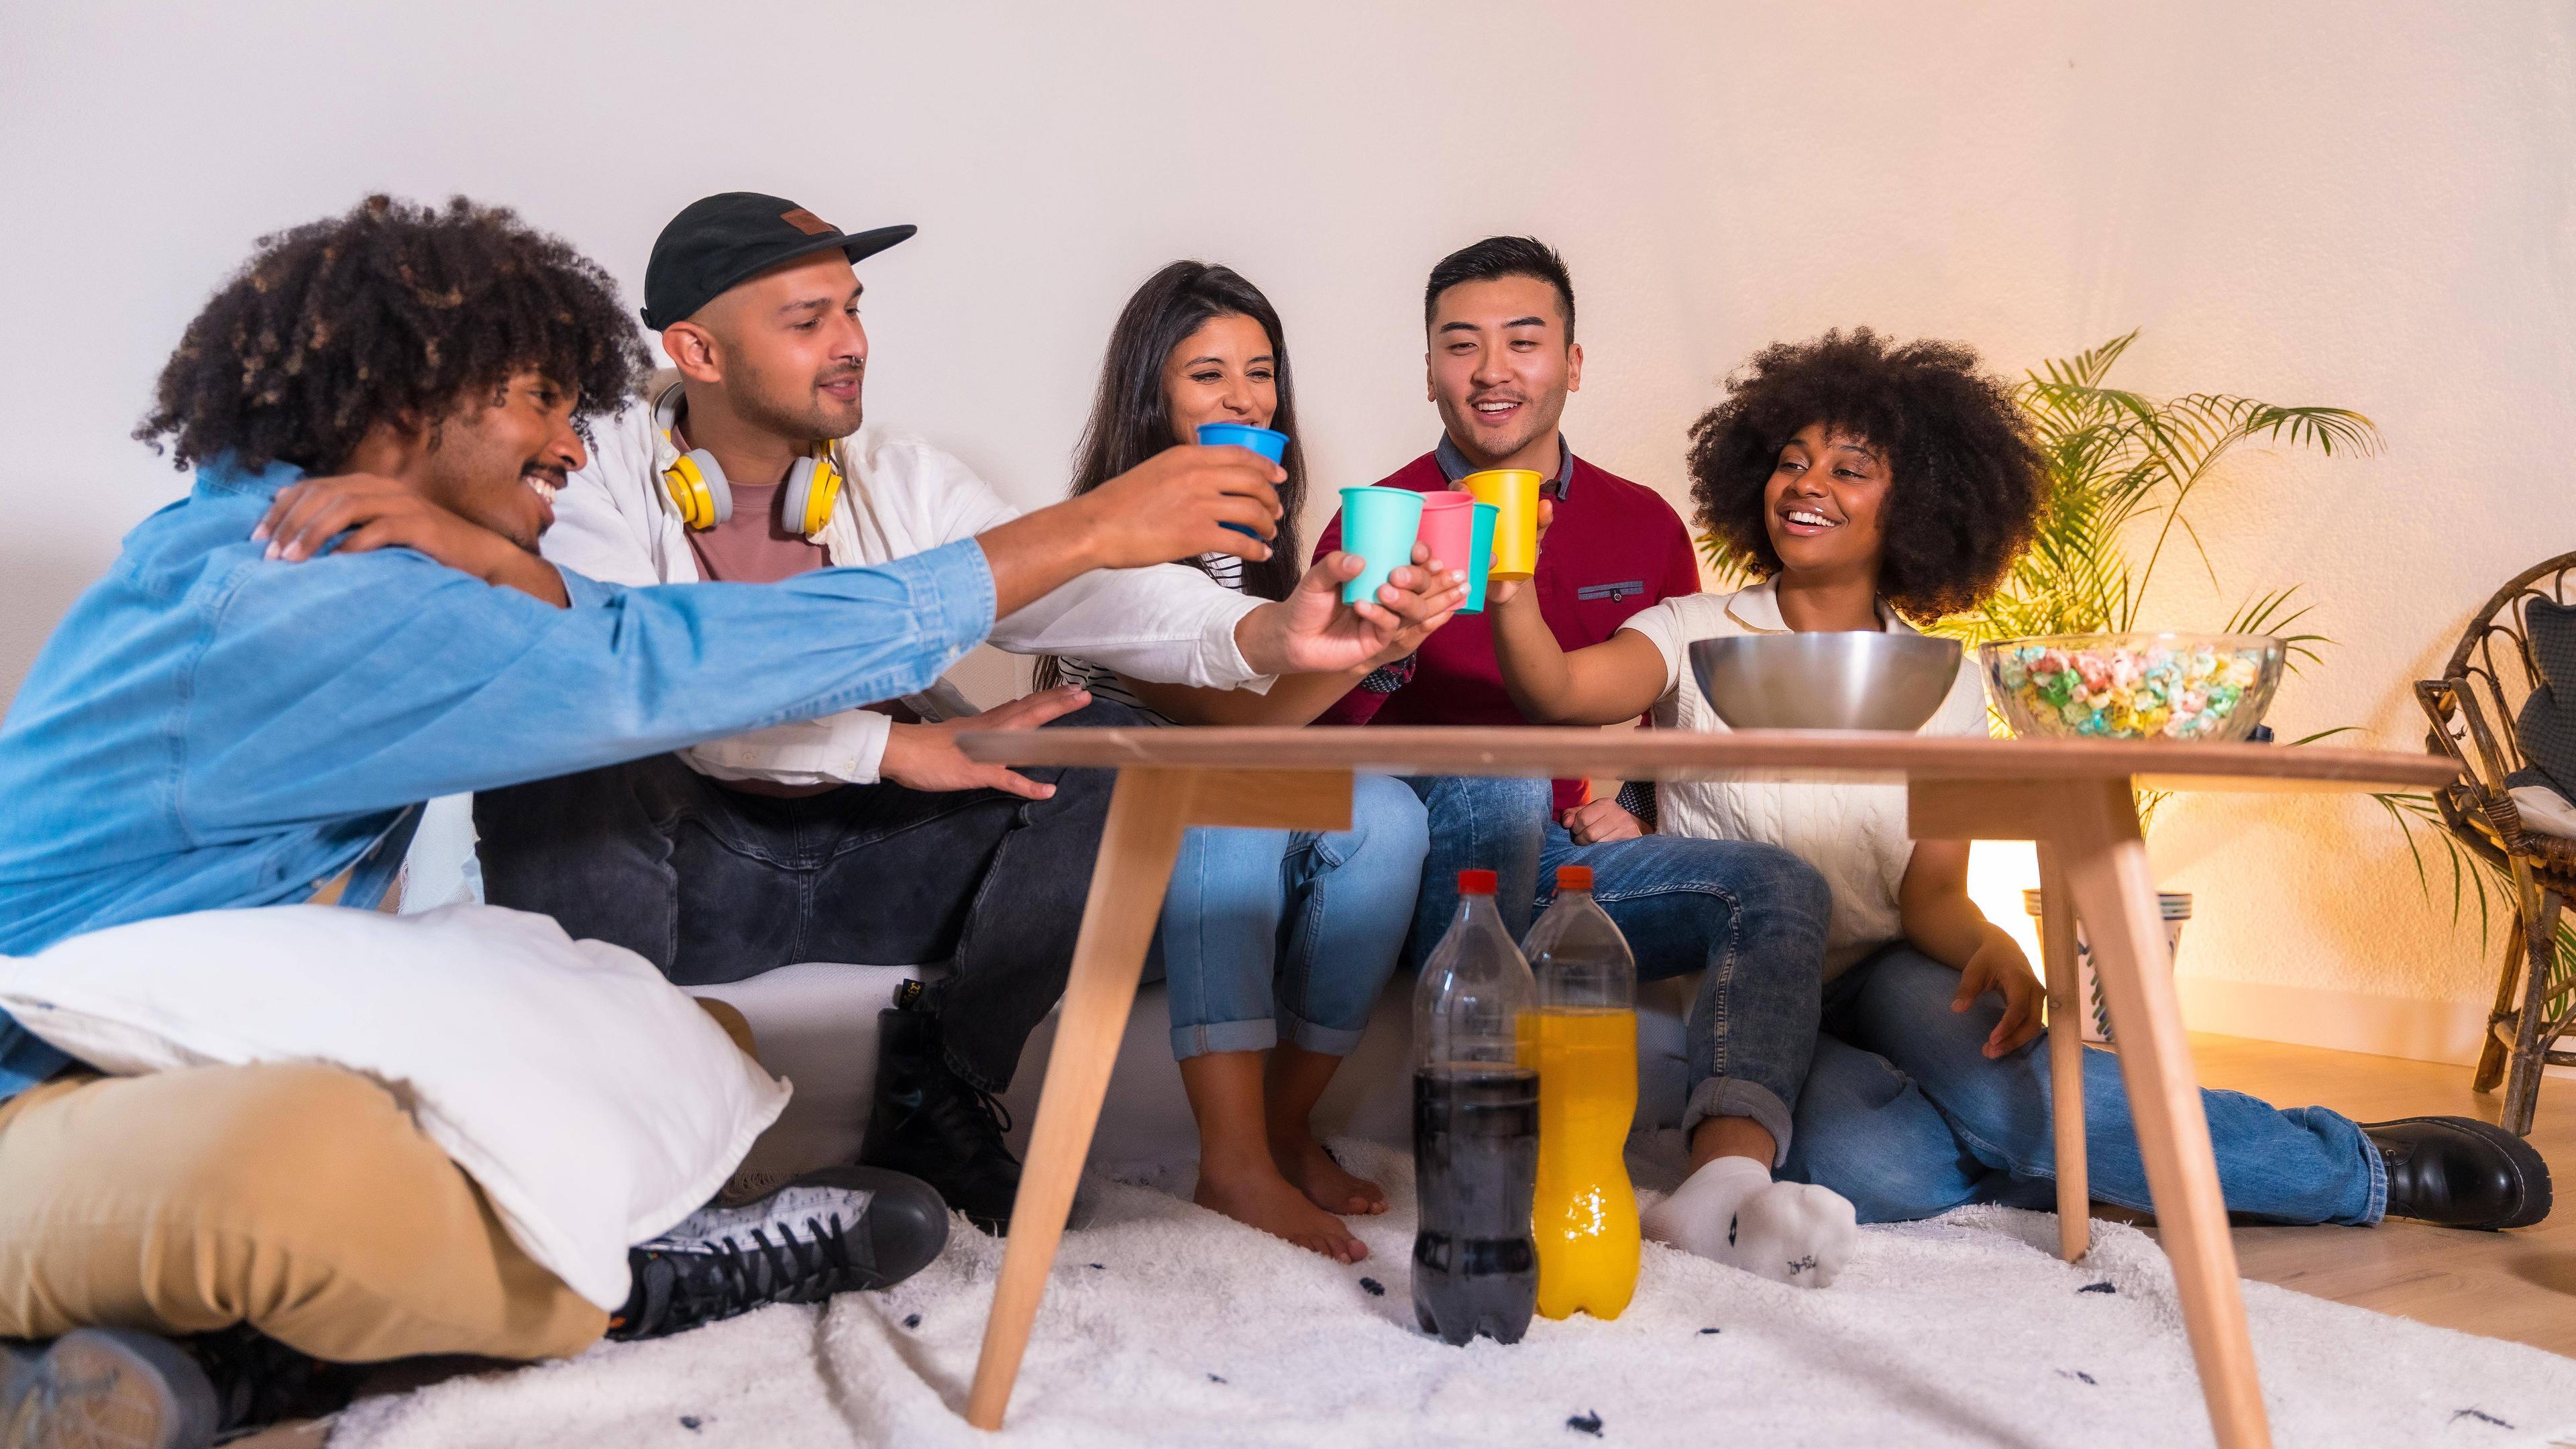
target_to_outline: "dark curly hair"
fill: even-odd
[[[1933,339],[1893,345],[1866,327],[1798,343],[1774,343],[1727,380],[1728,397],[1693,423],[1687,464],[1700,525],[1755,573],[1769,578],[1782,568],[1765,523],[1764,492],[1783,446],[1802,430],[1818,423],[1862,438],[1885,455],[1891,472],[1879,592],[1899,613],[1921,623],[1969,609],[1993,592],[2032,537],[2044,499],[2046,470],[2007,383],[1982,372],[1977,352],[1963,344]]]
[[[133,436],[159,450],[165,442],[181,470],[228,453],[253,470],[279,460],[317,471],[340,465],[374,424],[409,419],[435,425],[467,398],[497,391],[515,374],[531,370],[577,392],[576,421],[615,410],[637,391],[649,370],[643,344],[607,273],[559,239],[528,227],[510,211],[453,198],[441,209],[374,195],[344,214],[261,238],[251,259],[192,320],[158,380],[154,405]]]

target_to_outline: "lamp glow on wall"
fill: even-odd
[[[1968,880],[1969,896],[1986,918],[2009,934],[2022,949],[2035,971],[2044,974],[2037,920],[2026,912],[2023,891],[2039,887],[2035,844],[2027,841],[1979,841],[1972,844]]]

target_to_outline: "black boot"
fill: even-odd
[[[908,1173],[933,1185],[947,1204],[989,1235],[1006,1235],[1019,1184],[1020,1164],[1003,1145],[1010,1119],[997,1101],[956,1074],[944,1060],[937,1019],[926,1011],[896,1006],[880,1011],[879,1053],[873,1107],[860,1161]]]
[[[665,1336],[776,1303],[814,1303],[839,1293],[892,1286],[928,1265],[946,1244],[947,1210],[927,1184],[901,1174],[867,1167],[839,1167],[806,1174],[747,1204],[711,1204],[661,1236],[630,1250],[634,1281],[629,1300],[612,1319],[607,1337],[624,1340]]]
[[[2540,1222],[2552,1208],[2550,1170],[2538,1152],[2519,1136],[2480,1120],[2457,1117],[2415,1117],[2360,1125],[2381,1153],[2387,1168],[2387,1216],[2421,1220],[2448,1227],[2487,1230],[2523,1227]]]

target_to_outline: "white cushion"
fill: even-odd
[[[315,1061],[341,1065],[387,1086],[421,1128],[481,1186],[515,1242],[587,1300],[613,1312],[629,1293],[627,1248],[665,1231],[710,1198],[786,1104],[788,1091],[737,1050],[714,1020],[634,953],[596,941],[573,941],[547,916],[460,904],[406,917],[316,905],[210,912],[164,918],[80,935],[29,958],[0,958],[0,1005],[40,1038],[105,1072],[124,1075],[206,1064]]]

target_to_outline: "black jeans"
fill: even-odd
[[[886,782],[791,799],[736,792],[666,755],[476,795],[474,813],[487,901],[553,916],[573,937],[604,940],[637,951],[680,986],[721,985],[799,961],[948,965],[931,998],[951,1066],[976,1086],[998,1093],[1007,1086],[1027,1037],[1063,993],[1115,774],[1106,770],[1027,768],[1023,775],[1059,786],[1053,798],[1038,802],[990,791],[924,793]],[[1099,702],[1058,722],[1065,727],[1136,723],[1124,707]]]

